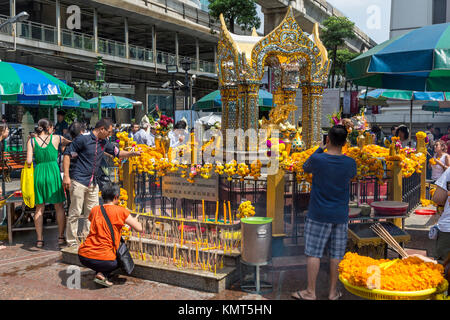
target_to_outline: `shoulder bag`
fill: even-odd
[[[129,275],[131,274],[134,268],[134,262],[128,249],[122,237],[121,238],[121,239],[119,247],[117,251],[116,250],[116,255],[118,263],[121,269],[127,273]],[[113,247],[115,251],[115,244],[114,231],[111,223],[106,213],[106,211],[103,205],[101,207],[101,211],[107,223],[111,233],[113,243]]]

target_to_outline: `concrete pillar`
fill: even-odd
[[[175,32],[175,49],[176,61],[176,65],[178,66],[180,65],[179,56],[179,45],[178,36],[178,32]]]
[[[94,50],[97,54],[98,52],[98,14],[97,9],[94,8],[93,17],[93,22],[94,40]]]
[[[285,8],[266,9],[262,8],[262,12],[264,15],[264,34],[268,34],[274,30],[283,20],[285,16],[287,11],[287,7],[283,7]]]
[[[198,38],[195,39],[196,51],[196,68],[197,66],[196,70],[199,71],[200,67],[200,60],[199,49],[199,45]]]
[[[154,63],[155,70],[157,73],[157,59],[156,42],[156,27],[154,24],[152,27],[152,47]]]
[[[56,20],[57,38],[57,45],[60,46],[61,46],[61,15],[60,4],[60,0],[56,0],[55,7],[56,5]]]
[[[135,109],[135,121],[139,123],[141,121],[142,117],[148,113],[147,90],[146,85],[145,83],[136,83],[135,86],[135,99],[136,101],[140,101],[142,102],[142,106],[138,106],[134,107]]]
[[[217,46],[215,46],[213,47],[214,51],[214,64],[216,67],[217,63]]]
[[[125,41],[125,52],[126,50],[125,56],[128,60],[129,56],[129,35],[128,22],[128,18],[125,17],[124,19],[124,23]]]
[[[10,0],[10,17],[12,17],[16,15],[16,1],[14,0]],[[11,35],[14,36],[15,36],[16,24],[11,24]]]

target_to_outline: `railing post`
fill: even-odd
[[[420,199],[426,199],[426,170],[427,162],[425,161],[423,165],[422,165],[420,177]],[[426,159],[427,151],[425,140],[425,137],[424,137],[418,133],[416,134],[417,142],[417,151],[418,153],[422,153],[425,157]]]
[[[127,205],[129,210],[134,211],[135,209],[135,177],[133,168],[130,164],[130,159],[128,159],[123,166],[123,184],[124,188],[126,191],[128,196]],[[128,147],[128,143],[127,142],[126,147]]]
[[[403,183],[402,169],[400,165],[400,161],[394,159],[391,171],[389,173],[389,183],[388,187],[389,193],[389,201],[398,201],[402,202],[403,193],[402,192],[402,181]],[[394,224],[400,228],[402,228],[402,220],[403,219],[399,218],[394,219]]]

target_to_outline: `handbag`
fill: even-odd
[[[32,162],[30,167],[25,163],[23,170],[22,168],[21,177],[21,188],[23,200],[26,206],[30,208],[34,208],[35,204],[35,200],[34,179],[34,169],[33,164]]]
[[[121,239],[118,250],[116,252],[116,258],[121,269],[129,275],[131,274],[133,270],[135,265],[130,253],[122,237],[121,238]],[[113,243],[113,247],[115,250],[115,244],[114,231],[111,223],[108,216],[107,217],[106,211],[103,205],[101,205],[101,211],[107,223],[111,233]]]

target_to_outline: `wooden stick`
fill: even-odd
[[[377,223],[372,226],[371,227],[372,230],[378,235],[399,254],[404,258],[409,256],[408,255],[395,239],[393,238],[381,224]]]

